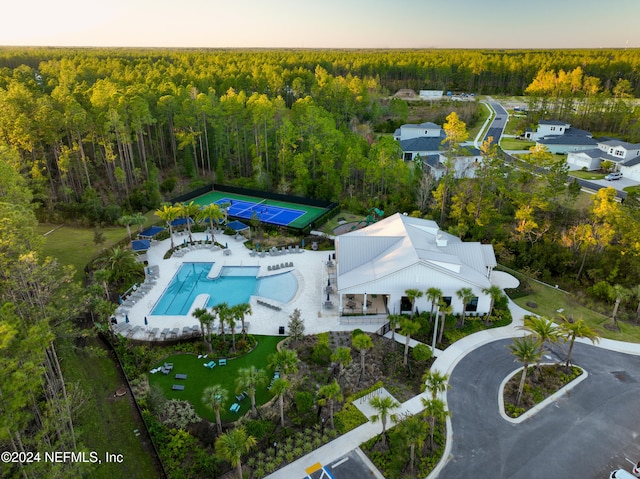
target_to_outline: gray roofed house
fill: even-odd
[[[569,123],[553,120],[541,120],[538,124],[538,129],[534,132],[527,130],[524,137],[536,141],[536,144],[545,146],[551,153],[565,154],[571,151],[577,151],[591,149],[597,145],[597,141],[593,139],[591,133],[587,131],[571,127]]]
[[[419,124],[404,124],[394,132],[394,138],[399,142],[403,152],[403,160],[409,161],[421,159],[424,167],[428,168],[435,178],[439,179],[444,173],[445,169],[442,165],[446,158],[444,154],[447,147],[445,141],[446,135],[443,129],[437,124],[430,122],[426,122]],[[479,150],[473,147],[465,147],[463,151],[454,157],[456,174],[458,178],[474,176],[474,166],[483,160]]]
[[[614,170],[622,173],[625,178],[640,181],[640,144],[636,144],[628,143],[618,139],[605,138],[597,142],[597,148],[582,151],[570,152],[567,156],[567,163],[571,169],[584,169],[588,171],[598,170],[602,167],[602,162],[609,161],[615,165]]]

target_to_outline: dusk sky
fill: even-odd
[[[511,0],[324,0],[320,1],[298,0],[44,0],[10,0],[2,8],[0,19],[0,45],[177,47],[348,48],[616,48],[640,48],[640,0],[536,0],[528,2],[515,2]]]

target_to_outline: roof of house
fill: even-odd
[[[549,135],[551,136],[546,136],[537,140],[537,142],[546,145],[590,145],[595,146],[599,143],[592,138],[586,136],[576,135]]]
[[[404,152],[412,152],[435,151],[439,151],[442,147],[442,142],[445,137],[443,134],[439,137],[422,137],[404,140],[400,140],[400,146]]]
[[[422,122],[424,123],[416,124],[407,124],[401,125],[401,128],[416,129],[441,129],[441,126],[436,124],[432,122]]]
[[[622,141],[623,140],[615,139],[608,139],[603,141],[599,141],[599,143],[612,147],[615,147],[620,146],[626,149],[627,150],[640,149],[640,144],[634,144]]]
[[[418,265],[424,267],[434,269],[442,273],[456,277],[462,282],[488,288],[490,283],[487,277],[487,268],[497,266],[493,246],[474,242],[463,242],[457,237],[441,231],[434,221],[410,217],[397,213],[362,229],[347,233],[336,238],[338,285],[340,290],[369,283],[406,268]]]
[[[622,158],[612,156],[602,150],[595,148],[596,149],[583,150],[575,152],[571,152],[568,154],[575,155],[585,155],[593,159],[608,160],[617,163],[622,161]]]
[[[569,123],[561,121],[553,120],[541,120],[537,123],[540,125],[542,124],[547,125],[558,125],[556,126],[570,125]]]

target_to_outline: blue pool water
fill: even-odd
[[[219,277],[215,279],[207,279],[213,263],[183,263],[152,310],[151,315],[187,315],[196,297],[201,294],[206,294],[210,296],[207,307],[212,307],[223,302],[231,306],[242,303],[248,303],[251,295],[256,295],[286,303],[292,299],[297,289],[297,282],[292,273],[283,273],[263,278],[255,278],[260,268],[256,267],[223,267]]]

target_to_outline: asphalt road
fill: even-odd
[[[587,345],[575,344],[572,361],[586,370],[590,376],[570,392],[520,424],[513,424],[503,419],[498,412],[498,393],[501,382],[511,372],[519,367],[507,347],[511,343],[512,339],[493,342],[469,353],[455,368],[450,377],[451,388],[447,396],[453,429],[452,448],[450,459],[437,478],[499,478],[540,479],[571,478],[592,479],[607,478],[610,470],[620,467],[627,469],[631,466],[627,460],[636,461],[640,459],[640,400],[640,358]]]
[[[505,128],[508,117],[507,111],[503,108],[499,102],[489,101],[488,103],[493,110],[494,110],[496,114],[483,139],[483,143],[489,137],[493,137],[493,143],[498,144],[501,137]]]

